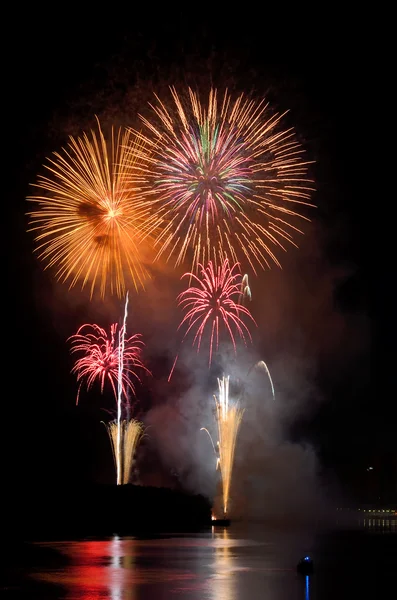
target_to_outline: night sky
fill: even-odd
[[[104,326],[120,317],[123,301],[89,302],[86,295],[56,283],[33,254],[33,237],[27,231],[26,198],[46,156],[64,145],[68,137],[94,125],[97,114],[104,123],[128,124],[152,97],[153,90],[165,93],[169,85],[215,86],[267,97],[278,110],[290,109],[289,118],[313,162],[317,207],[298,251],[291,247],[282,272],[275,270],[250,281],[254,297],[252,311],[260,326],[255,335],[255,352],[269,363],[280,396],[283,439],[298,444],[309,443],[318,457],[319,481],[332,481],[345,492],[359,497],[366,493],[365,474],[369,464],[376,470],[377,486],[384,498],[392,496],[396,473],[396,391],[393,360],[392,294],[389,290],[394,268],[386,232],[391,196],[387,194],[389,173],[382,170],[382,101],[386,95],[377,66],[380,59],[359,26],[341,25],[336,17],[313,27],[301,16],[301,24],[277,27],[272,18],[264,27],[262,17],[244,25],[220,13],[204,26],[184,14],[121,19],[121,24],[78,23],[73,18],[56,27],[48,26],[37,17],[9,25],[15,29],[15,46],[5,55],[6,101],[7,160],[5,205],[11,208],[11,221],[2,222],[8,239],[4,257],[11,276],[3,297],[4,317],[9,329],[3,343],[3,481],[38,486],[50,481],[70,485],[91,481],[110,482],[113,478],[110,449],[101,420],[107,400],[96,394],[86,395],[80,407],[75,406],[76,382],[70,371],[72,365],[65,339],[84,321],[100,321]],[[177,276],[161,273],[145,318],[145,299],[135,297],[137,320],[130,324],[145,333],[147,359],[154,376],[141,391],[142,415],[161,405],[173,421],[183,398],[196,383],[195,367],[180,368],[170,389],[165,384],[177,342],[168,344],[180,316],[172,301],[180,287]],[[163,452],[148,449],[142,459],[147,471],[146,483],[184,486],[184,475],[163,456]],[[208,398],[214,390],[208,373]]]

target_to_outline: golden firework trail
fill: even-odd
[[[115,465],[118,475],[118,485],[123,484],[128,484],[130,480],[132,467],[137,447],[144,434],[144,424],[137,420],[133,419],[130,420],[114,421],[104,424],[108,432],[112,448]]]
[[[302,212],[306,207],[312,207],[311,198],[314,188],[308,173],[310,162],[304,157],[304,151],[292,127],[282,128],[284,114],[273,113],[265,100],[257,102],[242,94],[235,98],[226,90],[223,95],[212,88],[206,103],[201,102],[199,94],[188,88],[187,94],[179,95],[175,88],[171,87],[172,102],[168,103],[156,96],[156,104],[150,104],[152,113],[149,117],[140,116],[148,134],[135,132],[143,143],[141,157],[146,166],[143,176],[146,185],[145,193],[153,204],[153,225],[157,258],[172,259],[176,265],[183,264],[186,258],[192,262],[192,271],[197,272],[198,265],[212,261],[217,265],[227,258],[232,262],[247,263],[256,274],[257,267],[270,268],[272,262],[281,267],[278,255],[286,250],[288,245],[296,246],[295,236],[303,233],[299,224],[303,220],[310,221]]]
[[[218,450],[217,470],[218,468],[221,474],[224,516],[228,510],[234,459],[237,437],[244,413],[244,409],[240,407],[238,402],[229,403],[229,377],[224,377],[221,379],[218,378],[219,396],[214,395],[216,410],[216,417],[218,433],[218,440],[216,445]],[[215,451],[215,446],[211,436],[206,428],[201,428],[209,435]]]
[[[30,196],[26,199],[35,204],[35,210],[29,212],[29,231],[35,231],[36,253],[46,264],[46,268],[54,267],[56,278],[63,282],[68,282],[70,289],[79,282],[82,288],[89,285],[91,298],[96,288],[103,298],[108,293],[123,297],[130,281],[137,290],[143,286],[148,274],[145,264],[149,249],[148,230],[153,228],[149,214],[149,207],[141,192],[144,181],[142,165],[139,156],[143,150],[143,142],[130,131],[112,128],[107,140],[98,121],[97,131],[93,130],[76,138],[70,136],[68,145],[48,159],[45,166],[48,175],[40,175],[34,187],[39,190],[38,195]]]

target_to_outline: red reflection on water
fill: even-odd
[[[34,577],[41,581],[61,585],[67,589],[65,598],[78,598],[94,600],[106,597],[112,600],[119,600],[123,598],[130,600],[135,599],[136,585],[159,583],[193,582],[189,589],[194,589],[195,574],[190,571],[176,570],[169,567],[149,566],[140,565],[135,569],[135,562],[138,555],[142,556],[142,543],[145,547],[145,542],[128,539],[119,539],[116,535],[113,539],[106,541],[92,541],[64,542],[49,544],[54,548],[70,558],[70,563],[63,569],[53,569],[44,573],[35,573]]]

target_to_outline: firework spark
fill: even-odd
[[[271,388],[273,400],[275,400],[275,390],[272,378],[270,372],[270,371],[265,361],[261,360],[256,363],[249,369],[247,373],[247,377],[249,376],[252,370],[257,368],[260,369],[264,369],[268,377]]]
[[[247,297],[251,302],[252,298],[252,293],[249,285],[249,281],[248,274],[245,274],[242,279],[240,293],[239,302],[241,305],[244,301]]]
[[[185,273],[182,277],[190,277],[196,285],[190,287],[179,295],[177,299],[180,306],[187,311],[179,327],[187,326],[184,339],[192,329],[196,330],[193,342],[193,347],[196,343],[199,352],[204,332],[208,327],[210,331],[209,354],[209,364],[211,364],[214,346],[218,348],[219,342],[220,328],[225,329],[229,335],[236,354],[236,347],[235,330],[245,343],[252,338],[248,327],[243,320],[243,316],[248,317],[255,324],[254,320],[249,310],[238,302],[242,287],[242,278],[238,262],[231,267],[227,258],[221,266],[215,267],[211,261],[205,269],[200,263],[201,279],[193,273]]]
[[[91,389],[95,381],[99,382],[102,394],[106,380],[110,383],[116,400],[118,396],[118,387],[119,381],[123,392],[126,397],[128,390],[135,395],[135,387],[132,380],[141,381],[135,369],[147,370],[140,358],[143,344],[140,334],[135,334],[123,340],[124,344],[122,356],[123,365],[120,378],[120,350],[119,345],[121,340],[117,341],[117,323],[111,325],[110,335],[102,328],[95,324],[85,324],[80,327],[77,332],[68,339],[71,343],[71,354],[82,354],[76,361],[72,371],[77,377],[79,388],[76,400],[78,404],[81,387],[85,382],[87,390]]]
[[[117,422],[116,420],[109,423],[104,423],[107,429],[112,447],[114,460],[118,476],[118,484],[128,484],[130,480],[132,467],[137,447],[144,434],[144,425],[140,421],[133,419]],[[121,447],[119,440],[121,440]]]
[[[39,177],[35,187],[40,190],[40,195],[27,197],[38,206],[30,215],[30,231],[35,231],[38,256],[47,263],[47,267],[56,267],[56,278],[63,282],[68,281],[70,289],[80,281],[82,289],[89,284],[91,297],[97,287],[102,297],[109,293],[121,296],[125,294],[127,278],[131,279],[136,290],[142,287],[148,274],[144,266],[145,254],[148,250],[147,239],[149,223],[147,203],[140,192],[142,184],[142,168],[138,156],[142,150],[142,142],[131,131],[111,130],[110,139],[106,139],[98,122],[98,130],[77,138],[70,137],[68,146],[48,160],[45,166],[49,175]]]
[[[155,212],[157,258],[163,255],[168,259],[174,254],[176,265],[183,263],[189,250],[192,255],[192,271],[197,272],[199,265],[211,261],[218,265],[227,257],[232,262],[248,263],[255,273],[258,266],[268,269],[272,263],[281,266],[277,254],[286,250],[288,243],[296,246],[295,235],[303,233],[298,222],[309,219],[301,213],[304,208],[310,206],[313,184],[308,175],[309,162],[304,157],[304,151],[292,128],[282,129],[281,124],[286,113],[274,114],[264,100],[257,102],[242,94],[234,99],[227,91],[221,96],[215,88],[209,92],[208,104],[202,104],[198,94],[188,88],[188,97],[178,95],[175,89],[171,88],[173,103],[166,104],[156,95],[157,104],[150,105],[154,115],[149,118],[141,117],[149,136],[138,134],[144,143],[142,157],[146,165],[145,175],[146,193],[154,204]]]
[[[240,407],[238,402],[231,403],[229,399],[229,377],[225,377],[218,379],[219,393],[219,398],[214,395],[216,407],[216,416],[218,435],[218,439],[217,446],[219,454],[216,468],[220,470],[222,483],[223,505],[224,514],[226,515],[228,510],[230,495],[235,450],[238,432],[243,418],[244,409]],[[206,428],[201,428],[209,434],[215,450],[215,446],[211,436]]]

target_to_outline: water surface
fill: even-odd
[[[227,528],[216,527],[197,533],[159,535],[146,538],[122,537],[114,536],[109,538],[35,542],[21,544],[8,542],[4,548],[3,575],[0,590],[1,596],[6,598],[88,600],[141,600],[146,599],[161,600],[171,598],[183,600],[338,600],[346,598],[352,600],[392,598],[397,589],[397,518],[364,520],[353,527],[312,531],[308,529],[282,525],[272,527],[261,524],[233,524]],[[314,574],[309,577],[297,574],[296,564],[305,554],[314,560]]]

